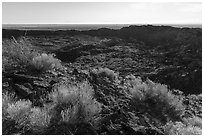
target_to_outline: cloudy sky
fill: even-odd
[[[31,3],[21,2],[16,3],[12,2],[7,3],[3,1],[2,6],[2,15],[3,13],[2,22],[4,24],[14,24],[21,23],[25,24],[32,23],[30,24],[41,23],[47,24],[66,23],[76,23],[80,24],[91,23],[107,24],[111,23],[116,24],[125,24],[123,23],[132,24],[193,24],[202,24],[202,8],[201,3],[155,3],[145,2],[147,3],[126,3],[122,2],[112,3],[105,2],[101,3],[97,2],[73,3],[69,2],[65,3],[59,2],[48,2],[50,3],[35,2]]]

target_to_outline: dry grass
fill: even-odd
[[[8,69],[12,69],[18,67],[25,68],[23,67],[28,67],[30,64],[30,62],[33,58],[34,57],[38,55],[38,53],[35,49],[30,43],[27,39],[22,37],[18,40],[13,39],[11,40],[6,40],[2,41],[2,58],[3,70]]]
[[[13,38],[14,39],[8,40],[4,40],[2,44],[2,52],[3,58],[2,56],[3,66],[3,70],[13,69],[18,68],[23,68],[35,70],[42,72],[49,70],[55,69],[59,69],[63,66],[61,66],[61,61],[55,58],[53,54],[48,54],[44,53],[40,54],[41,51],[37,50],[25,37],[21,37],[21,38],[17,40]]]

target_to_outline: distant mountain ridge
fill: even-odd
[[[107,26],[102,26],[94,29],[82,30],[71,29],[69,30],[65,28],[61,30],[55,29],[43,29],[43,26],[39,27],[35,26],[33,26],[33,28],[39,28],[37,29],[32,29],[32,27],[31,27],[27,27],[30,29],[26,29],[26,27],[22,28],[18,26],[5,26],[3,23],[2,28],[3,28],[2,31],[3,38],[14,36],[15,37],[27,35],[31,36],[40,35],[58,35],[65,34],[74,35],[80,33],[80,34],[82,33],[90,35],[97,35],[101,36],[106,35],[110,36],[119,35],[126,35],[126,37],[129,37],[129,35],[133,30],[140,31],[140,32],[142,31],[148,32],[149,30],[147,29],[151,29],[151,31],[158,31],[154,29],[163,30],[167,29],[176,30],[203,30],[200,28],[185,28],[187,27],[181,28],[169,26],[162,26],[144,25],[133,25],[127,26],[121,27],[123,26],[117,26],[122,28],[118,29],[115,29],[107,28]],[[124,32],[126,33],[124,34],[120,34]],[[127,33],[125,32],[130,31]],[[84,25],[80,26],[83,27],[83,26]],[[46,25],[45,23],[44,25]]]
[[[81,30],[79,31],[88,30],[104,28],[115,29],[120,29],[124,27],[127,27],[133,25],[139,26],[143,26],[146,24],[2,24],[2,28],[5,29],[10,29],[27,30]],[[181,28],[187,27],[188,28],[202,28],[202,24],[152,24],[150,25],[157,26],[169,26]]]

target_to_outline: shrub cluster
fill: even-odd
[[[107,68],[100,68],[98,69],[93,69],[90,73],[91,75],[97,79],[103,78],[107,78],[108,80],[112,82],[116,82],[118,79],[118,74],[114,72],[114,71]]]
[[[8,92],[3,93],[2,98],[2,104],[3,134],[14,134],[18,133],[23,134],[44,134],[49,133],[53,130],[58,130],[62,128],[69,131],[74,129],[77,130],[82,125],[87,123],[95,128],[100,129],[108,127],[106,130],[112,132],[114,130],[122,130],[123,123],[127,124],[125,129],[131,129],[131,131],[127,131],[127,133],[139,133],[139,128],[132,129],[129,125],[135,126],[135,125],[145,129],[145,122],[151,125],[151,129],[157,128],[165,134],[178,135],[176,134],[187,135],[202,134],[202,119],[197,117],[187,118],[182,118],[185,109],[181,95],[174,95],[171,90],[168,89],[166,85],[155,83],[148,79],[144,82],[140,77],[136,77],[133,75],[126,76],[122,83],[118,78],[118,74],[111,70],[106,68],[101,68],[92,70],[90,74],[100,85],[96,85],[95,92],[88,82],[77,83],[73,84],[59,83],[54,86],[51,93],[46,96],[46,100],[48,98],[49,102],[42,107],[36,107],[28,100],[17,100],[14,94],[8,94]],[[48,55],[44,53],[33,58],[30,66],[39,71],[45,71],[61,67],[61,64],[59,60],[54,58],[53,55]],[[102,80],[108,81],[104,85],[100,83]],[[99,92],[104,92],[100,96],[95,95]],[[105,92],[111,92],[116,94],[105,94]],[[148,133],[145,130],[144,133]]]
[[[3,70],[7,69],[12,69],[18,67],[28,67],[30,63],[30,62],[33,58],[34,57],[38,55],[38,53],[28,41],[26,38],[22,37],[18,40],[18,41],[14,39],[10,40],[6,40],[2,41],[2,52]]]
[[[7,109],[9,105],[10,104],[14,102],[15,100],[15,95],[10,93],[9,95],[8,91],[7,91],[3,93],[2,96],[2,111],[3,117],[1,118],[5,118],[5,117],[7,114]]]
[[[30,101],[20,100],[16,102],[8,105],[7,111],[8,115],[8,118],[13,120],[17,123],[19,127],[23,127],[23,126],[27,127],[28,125],[28,118],[30,111],[32,103]]]
[[[126,90],[132,97],[132,105],[136,110],[140,111],[140,108],[146,110],[144,111],[152,115],[153,115],[154,118],[158,118],[163,124],[164,134],[173,135],[198,135],[202,134],[202,119],[198,117],[186,118],[184,118],[180,117],[184,114],[185,108],[185,107],[183,103],[183,97],[178,95],[177,96],[172,93],[167,87],[166,85],[162,85],[157,83],[155,83],[148,79],[147,80],[143,82],[139,77],[137,78],[132,75],[128,75],[130,76],[126,76],[124,86]],[[163,122],[161,121],[164,120]]]
[[[3,110],[2,108],[3,117],[2,115],[3,123],[3,127],[7,127],[5,128],[3,128],[3,134],[12,134],[19,133],[19,131],[23,134],[29,131],[31,131],[36,134],[41,133],[48,127],[51,117],[51,115],[49,115],[49,110],[44,108],[40,108],[32,107],[32,103],[28,100],[19,100],[17,101],[13,96],[13,94],[4,93],[2,97],[2,104]]]
[[[92,118],[100,113],[101,109],[101,104],[94,99],[93,96],[94,93],[92,87],[86,82],[85,82],[72,86],[74,85],[70,86],[62,85],[57,87],[50,95],[51,98],[56,105],[57,108],[61,108],[58,111],[60,112],[62,119],[62,121],[69,123],[76,123],[85,122],[89,122],[94,119]]]
[[[197,117],[195,117],[191,118],[185,119],[183,123],[181,122],[171,122],[167,123],[164,127],[164,130],[165,134],[174,135],[202,135],[202,119],[201,119]]]
[[[29,116],[30,122],[29,120],[30,124],[30,128],[32,131],[36,133],[40,133],[45,132],[43,131],[47,129],[45,128],[48,128],[52,117],[53,116],[49,114],[49,112],[50,114],[49,109],[43,108],[39,108],[35,107],[30,110],[31,112],[31,114]]]
[[[42,54],[33,58],[31,62],[31,65],[33,69],[41,72],[44,72],[48,70],[56,69],[60,69],[62,67],[61,65],[61,61],[53,57],[55,56],[53,54],[49,54],[43,53]]]
[[[148,79],[144,82],[140,79],[142,78],[137,78],[133,76],[128,76],[127,78],[126,76],[127,81],[125,84],[127,88],[127,90],[132,96],[132,104],[136,107],[140,106],[141,104],[143,107],[147,107],[146,109],[151,111],[150,113],[155,114],[153,115],[158,116],[165,117],[166,121],[169,118],[175,120],[180,120],[181,118],[181,116],[184,112],[185,108],[182,102],[182,98],[179,97],[175,95],[169,90],[168,89],[166,85],[162,85],[157,83],[155,83]]]
[[[2,52],[3,58],[2,56],[3,66],[3,70],[13,69],[18,67],[23,68],[25,68],[39,71],[40,72],[44,72],[48,70],[57,69],[58,69],[62,68],[61,63],[61,61],[55,58],[53,54],[48,54],[44,53],[40,54],[40,50],[39,52],[25,37],[22,37],[18,40],[14,39],[14,38],[10,40],[4,40],[2,44]]]
[[[67,86],[65,85],[57,86],[53,92],[48,95],[52,102],[51,104],[44,104],[44,107],[38,108],[40,107],[33,107],[31,102],[28,100],[16,100],[12,94],[4,93],[2,97],[3,125],[3,134],[14,134],[18,133],[25,134],[43,134],[47,132],[52,125],[57,125],[61,123],[65,123],[73,125],[81,123],[92,123],[92,125],[97,124],[96,119],[100,117],[101,105],[100,103],[96,101],[93,97],[93,90],[91,86],[86,82],[80,83],[74,86]]]

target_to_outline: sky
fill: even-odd
[[[202,24],[202,4],[198,2],[194,3],[190,2],[186,3],[183,2],[179,3],[175,2],[163,3],[153,2],[155,3],[147,2],[111,2],[80,2],[76,3],[72,2],[27,2],[2,2],[2,23],[5,24]]]

